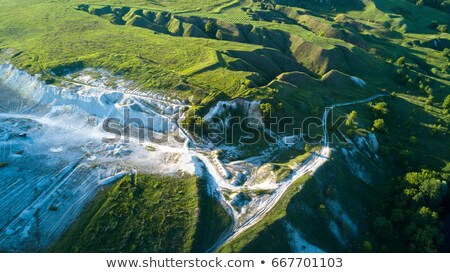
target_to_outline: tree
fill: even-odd
[[[450,109],[450,95],[447,95],[442,104],[442,107],[445,109]]]
[[[327,214],[327,210],[325,205],[324,204],[320,204],[318,208],[319,213],[323,215],[326,215]]]
[[[356,111],[352,111],[348,116],[346,122],[346,124],[347,126],[351,126],[356,118],[357,118],[357,113]]]
[[[396,182],[385,200],[384,212],[380,215],[376,215],[373,219],[373,230],[377,238],[379,243],[383,243],[397,251],[406,252],[436,252],[438,247],[443,241],[443,236],[440,230],[439,212],[441,202],[443,202],[447,191],[447,184],[441,180],[444,176],[446,172],[450,172],[450,163],[439,172],[424,169],[420,172],[408,172],[405,177],[393,180]]]
[[[379,131],[383,131],[385,128],[385,123],[383,119],[376,119],[373,124],[373,128]]]
[[[391,222],[385,217],[379,217],[374,220],[373,225],[374,231],[377,236],[381,238],[391,237],[393,234],[393,227]]]
[[[429,95],[432,95],[433,93],[433,88],[431,88],[431,87],[427,85],[428,86],[425,86],[423,90]]]
[[[390,111],[387,108],[387,103],[385,102],[379,102],[375,104],[370,104],[370,105],[373,109],[375,113],[375,116],[385,115]]]
[[[373,247],[370,241],[368,241],[366,240],[362,242],[361,248],[363,252],[372,252],[373,248]]]
[[[442,243],[443,237],[439,229],[439,224],[438,213],[434,211],[429,207],[421,206],[413,213],[410,219],[410,223],[405,229],[405,235],[408,236],[411,250],[417,252],[436,252],[438,244]]]
[[[443,241],[443,236],[436,224],[427,224],[418,226],[412,223],[406,227],[407,235],[408,238],[410,251],[415,252],[436,252],[438,247]]]
[[[419,187],[420,192],[422,193],[427,200],[426,200],[429,204],[436,207],[443,198],[444,197],[447,190],[447,184],[444,182],[436,178],[432,178],[430,179],[425,179]]]
[[[411,172],[406,174],[405,180],[408,184],[409,191],[407,193],[412,199],[421,204],[423,203],[435,209],[443,199],[447,190],[447,184],[439,179],[439,173],[432,171],[427,170],[423,170],[420,172]]]
[[[435,96],[429,95],[425,102],[425,105],[431,105],[433,101],[434,97]]]
[[[448,163],[442,168],[441,172],[441,176],[445,181],[450,182],[450,162]]]
[[[307,153],[311,152],[311,145],[308,143],[306,143],[304,148],[305,152],[309,152]]]
[[[405,57],[403,56],[401,57],[400,57],[396,60],[396,64],[402,66],[404,66],[405,62]]]
[[[270,116],[270,114],[273,109],[272,105],[269,103],[263,103],[261,104],[260,105],[260,109],[264,116]]]
[[[441,24],[443,25],[438,25],[436,28],[436,30],[440,32],[441,33],[446,33],[448,29],[448,26],[445,24]]]

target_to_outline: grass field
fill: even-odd
[[[427,28],[430,22],[446,23],[449,19],[442,12],[426,7],[418,7],[402,1],[388,8],[382,3],[375,5],[370,3],[362,10],[330,10],[327,6],[306,8],[289,4],[270,10],[261,10],[256,3],[249,1],[129,1],[92,1],[88,3],[77,1],[13,1],[1,0],[0,5],[5,8],[0,11],[1,49],[2,58],[32,73],[59,74],[88,67],[103,68],[134,82],[136,88],[174,95],[198,104],[213,91],[225,94],[229,97],[246,97],[262,99],[274,99],[274,92],[268,92],[264,85],[273,80],[279,73],[293,71],[300,68],[289,65],[281,65],[278,57],[263,54],[274,61],[260,58],[261,53],[252,54],[264,47],[276,48],[287,61],[300,64],[314,76],[319,78],[331,69],[337,69],[349,74],[357,75],[370,83],[371,92],[376,92],[381,86],[385,89],[395,88],[389,78],[377,76],[392,73],[391,63],[401,56],[408,56],[406,64],[448,86],[444,67],[445,57],[436,50],[419,46],[405,46],[407,42],[432,39],[434,31]],[[134,15],[143,12],[170,12],[170,21],[159,26],[175,33],[184,28],[180,22],[202,18],[201,23],[194,23],[197,35],[186,34],[186,25],[184,35],[171,35],[148,29],[143,25],[154,24],[144,17]],[[311,97],[306,90],[302,93],[295,92],[294,101],[303,101],[310,104],[309,108],[325,105],[327,101],[335,101],[354,96],[341,92],[332,92],[337,88],[311,87],[312,93],[321,93],[322,100],[310,101]],[[305,109],[296,107],[291,102],[292,91],[283,91],[290,88],[274,84],[281,92],[277,94],[277,101],[285,101],[286,110],[298,116],[310,113]],[[106,7],[119,8],[126,7],[131,10],[120,20],[126,20],[126,26],[109,23],[113,15],[104,11]],[[208,20],[217,21],[214,31],[220,30],[227,35],[219,39],[216,34],[206,38],[196,38],[202,32],[206,33],[204,22]],[[392,16],[395,12],[406,8],[413,10],[402,17]],[[247,38],[243,26],[252,27],[253,38]],[[81,4],[90,4],[88,13],[76,8]],[[416,21],[412,11],[422,14],[422,10],[427,12]],[[273,61],[281,68],[269,71],[260,71],[274,66]],[[440,33],[440,39],[449,39],[448,33]],[[406,31],[404,25],[411,26]]]
[[[82,215],[50,250],[54,252],[178,252],[205,251],[228,227],[230,218],[213,197],[207,195],[205,182],[194,177],[183,175],[176,177],[163,177],[155,175],[138,174],[134,177],[126,177],[113,186],[104,189],[99,194],[88,206]]]
[[[52,250],[58,252],[189,252],[193,245],[198,215],[196,211],[198,204],[196,177],[163,177],[138,174],[135,178],[128,177],[124,178],[110,189],[101,193],[77,222],[62,238]]]

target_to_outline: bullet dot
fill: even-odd
[[[260,262],[263,264],[265,264],[265,261],[263,260]]]

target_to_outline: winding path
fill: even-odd
[[[307,161],[302,164],[297,170],[283,181],[281,182],[282,186],[277,189],[266,202],[260,211],[258,212],[239,226],[235,226],[228,234],[226,234],[207,250],[207,252],[214,252],[223,245],[236,237],[243,232],[263,219],[267,212],[271,210],[277,203],[292,183],[307,173],[313,173],[328,160],[331,154],[331,149],[329,144],[327,123],[329,114],[334,108],[347,106],[369,102],[383,96],[389,96],[386,94],[378,94],[365,99],[344,103],[335,104],[330,106],[325,109],[322,119],[322,123],[324,134],[323,145],[319,152],[320,153],[313,153]]]
[[[157,113],[162,117],[167,119],[173,121],[180,132],[185,138],[185,142],[182,147],[151,143],[155,148],[163,152],[186,154],[192,157],[194,162],[201,162],[207,172],[208,184],[220,195],[219,201],[232,217],[232,223],[229,228],[211,248],[206,251],[211,252],[215,251],[224,244],[237,236],[264,218],[267,212],[271,210],[277,203],[292,183],[302,176],[308,173],[313,173],[328,160],[331,152],[328,141],[327,121],[330,111],[334,108],[367,102],[386,95],[380,94],[361,100],[351,102],[336,104],[326,108],[322,120],[324,134],[323,145],[319,151],[314,153],[289,176],[282,181],[277,189],[266,200],[262,200],[257,209],[252,211],[253,215],[249,216],[249,218],[242,222],[238,222],[239,214],[224,197],[219,189],[238,190],[242,187],[231,185],[215,162],[198,147],[187,131],[182,128],[179,123],[183,116],[180,117],[178,113],[173,115],[167,115],[163,113]],[[83,130],[84,134],[97,138],[102,137],[95,132],[74,126],[72,128],[71,124],[60,124],[46,117],[29,114],[8,112],[9,113],[0,113],[0,118],[15,118],[36,120],[41,123],[49,125],[52,127],[67,126],[74,130]],[[48,200],[52,193],[62,186],[55,183],[55,187],[50,187],[52,190],[45,191],[32,203],[27,208],[41,207],[41,205],[44,201]],[[133,92],[129,95],[151,101],[163,102],[168,105],[180,107],[185,105],[183,105],[159,99],[161,98],[143,97]],[[9,222],[8,226],[17,226],[20,218],[16,217]],[[69,105],[74,102],[68,101]]]

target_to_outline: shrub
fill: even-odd
[[[438,25],[436,28],[436,30],[440,32],[441,33],[446,33],[448,29],[448,26],[445,24],[441,24],[443,25]]]
[[[390,237],[392,236],[394,231],[393,228],[392,224],[387,218],[383,217],[378,217],[374,220],[373,224],[373,228],[375,233],[378,237]]]
[[[376,119],[373,124],[373,127],[375,130],[382,131],[385,129],[385,123],[383,119]]]
[[[352,125],[354,121],[357,117],[357,113],[356,111],[352,111],[348,116],[346,121],[346,125],[348,126]]]
[[[271,112],[273,109],[272,105],[269,103],[263,103],[260,105],[260,109],[264,116],[269,116]]]
[[[376,116],[379,116],[380,114],[384,115],[388,113],[390,111],[387,108],[387,103],[385,102],[379,102],[375,104],[370,104],[374,111]]]
[[[310,152],[312,148],[311,149],[311,145],[308,143],[306,143],[304,148],[305,152]]]
[[[450,95],[447,95],[442,104],[442,107],[445,109],[450,109]]]
[[[396,60],[396,64],[402,66],[406,65],[405,64],[405,59],[407,59],[403,56],[401,57],[400,57]]]

